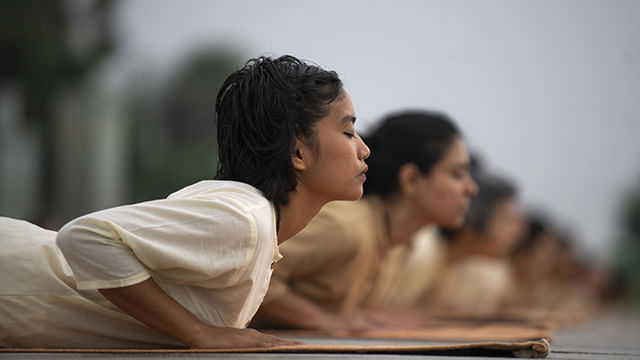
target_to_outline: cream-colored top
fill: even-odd
[[[273,206],[259,191],[250,185],[229,181],[202,181],[172,194],[168,198],[99,211],[71,221],[56,234],[23,221],[0,217],[0,346],[39,347],[142,347],[180,344],[138,322],[102,297],[97,289],[133,285],[151,277],[173,298],[205,323],[236,328],[245,327],[255,313],[267,290],[273,263],[279,259]]]
[[[424,307],[423,299],[435,286],[438,282],[446,265],[446,250],[441,241],[439,233],[435,226],[425,226],[413,235],[410,243],[405,246],[396,246],[390,249],[382,264],[383,268],[366,302],[365,307],[373,309],[407,309]]]
[[[494,311],[502,303],[512,286],[512,275],[508,261],[477,255],[467,257],[449,265],[431,299],[432,305],[467,313]]]
[[[382,260],[389,248],[389,243],[381,200],[376,197],[365,197],[357,201],[336,201],[326,204],[317,216],[299,233],[280,246],[281,251],[284,257],[275,270],[265,302],[273,301],[289,291],[303,297],[324,309],[344,313],[350,313],[362,307],[381,269]]]

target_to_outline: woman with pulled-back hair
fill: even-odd
[[[356,200],[361,196],[369,150],[354,130],[355,113],[349,97],[336,73],[288,56],[276,58],[262,57],[248,61],[246,65],[229,76],[220,89],[216,101],[216,116],[220,166],[215,180],[205,180],[176,191],[167,198],[98,211],[73,220],[56,233],[19,220],[0,218],[0,281],[0,347],[126,348],[157,347],[227,348],[285,345],[297,342],[267,335],[245,328],[257,309],[267,289],[273,267],[280,257],[278,246],[303,228],[327,202],[334,200]]]
[[[434,313],[451,313],[456,315],[481,316],[495,315],[500,309],[512,288],[512,275],[508,257],[521,237],[524,229],[523,215],[517,197],[517,188],[508,179],[484,172],[478,176],[479,194],[474,200],[464,225],[458,229],[443,231],[447,249],[446,264],[439,282],[434,288],[426,301]]]
[[[408,244],[416,232],[427,225],[461,226],[471,199],[476,191],[476,186],[469,173],[469,158],[462,136],[451,120],[443,114],[423,111],[409,111],[389,115],[364,139],[371,149],[370,168],[364,188],[365,196],[357,202],[334,202],[325,206],[314,220],[302,231],[280,248],[284,257],[275,270],[269,290],[253,324],[261,328],[282,328],[367,330],[396,325],[390,317],[380,316],[365,310],[372,294],[372,287],[385,271],[383,260],[393,247]]]

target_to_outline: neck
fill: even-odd
[[[512,261],[513,274],[514,273],[516,278],[524,283],[528,283],[532,276],[529,276],[533,273],[529,271],[530,267],[526,259],[517,258]]]
[[[491,247],[489,246],[490,242],[485,237],[478,235],[472,230],[467,229],[460,232],[454,242],[450,247],[448,258],[450,262],[455,262],[471,255],[477,255],[492,258],[498,258],[492,251]]]
[[[313,197],[309,194],[299,185],[297,190],[291,193],[290,202],[286,205],[281,205],[279,210],[280,216],[280,220],[278,232],[278,245],[287,240],[299,232],[317,215],[320,209],[329,201]]]
[[[467,230],[462,229],[456,236],[452,243],[449,245],[447,258],[449,263],[454,263],[470,255],[475,253],[475,244],[478,240]]]
[[[423,227],[430,224],[431,222],[425,220],[423,216],[413,207],[411,202],[398,198],[391,197],[390,199],[384,200],[384,207],[387,215],[390,244],[393,246],[408,243],[414,234]]]

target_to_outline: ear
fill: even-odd
[[[297,138],[294,152],[292,156],[292,162],[294,170],[300,171],[304,171],[307,167],[308,157],[308,152],[309,150],[306,145],[301,141]]]
[[[419,181],[422,174],[416,165],[412,163],[407,163],[402,165],[398,171],[398,187],[401,193],[411,196],[416,194],[418,190]]]

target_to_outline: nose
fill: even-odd
[[[467,192],[469,196],[474,196],[477,194],[479,189],[477,184],[471,176],[468,176],[467,187]]]
[[[357,134],[358,141],[359,139],[358,148],[358,155],[359,159],[364,160],[368,158],[370,156],[371,152],[369,148],[365,143],[362,138],[358,135]]]

